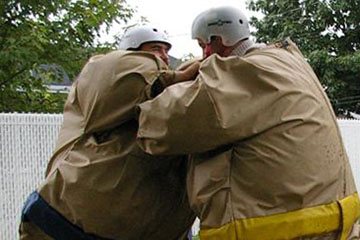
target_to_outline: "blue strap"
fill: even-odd
[[[30,221],[36,225],[45,233],[56,240],[68,240],[72,239],[81,240],[93,240],[104,239],[98,237],[94,235],[85,233],[81,228],[75,225],[70,222],[53,208],[36,192],[31,193],[26,201],[22,211],[22,221]]]

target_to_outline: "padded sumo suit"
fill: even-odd
[[[136,143],[136,133],[138,127],[136,105],[150,98],[153,84],[167,66],[153,54],[145,52],[115,51],[108,54],[96,56],[90,59],[73,85],[64,108],[64,119],[54,153],[47,168],[45,181],[41,185],[29,198],[23,210],[22,223],[20,227],[21,239],[51,239],[49,235],[57,239],[123,239],[132,240],[147,239],[166,240],[184,239],[193,222],[195,217],[189,206],[185,188],[186,160],[183,156],[165,157],[155,157],[143,152]]]
[[[192,82],[181,83],[169,87],[158,97],[141,104],[138,138],[142,148],[147,152],[153,154],[191,154],[187,180],[188,193],[191,205],[201,220],[200,236],[202,240],[234,239],[259,240],[304,239],[358,239],[358,221],[360,214],[360,205],[352,173],[332,107],[317,78],[297,47],[291,40],[287,39],[272,45],[251,49],[241,56],[220,57],[214,54],[202,62],[198,77]]]

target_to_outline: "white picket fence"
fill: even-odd
[[[20,219],[20,214],[23,203],[29,193],[33,191],[38,184],[42,181],[47,162],[53,150],[57,136],[62,120],[62,114],[36,114],[0,113],[0,189],[1,193],[0,200],[0,239],[5,240],[11,240],[18,239],[18,226]],[[360,189],[360,121],[350,120],[339,120],[339,123],[355,177],[358,189]],[[197,232],[198,228],[198,221],[193,228],[193,232]]]

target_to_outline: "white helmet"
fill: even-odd
[[[220,36],[222,39],[222,43],[226,46],[232,46],[239,41],[248,38],[250,35],[249,22],[245,15],[239,10],[233,7],[220,7],[216,8],[212,8],[203,12],[197,16],[193,22],[192,27],[192,39],[199,39],[209,44],[212,36]]]
[[[167,44],[171,49],[171,45],[168,39],[167,33],[164,31],[157,28],[152,27],[148,26],[137,26],[131,28],[127,30],[126,31],[120,40],[119,47],[121,49],[125,50],[132,49],[136,49],[140,47],[142,43],[153,42],[161,42]]]

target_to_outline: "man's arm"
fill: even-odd
[[[193,62],[185,68],[184,68],[176,70],[165,70],[161,71],[161,73],[159,77],[154,83],[151,88],[151,97],[155,97],[161,93],[165,88],[171,85],[181,82],[193,80],[196,78],[200,65],[200,61],[197,61]]]

